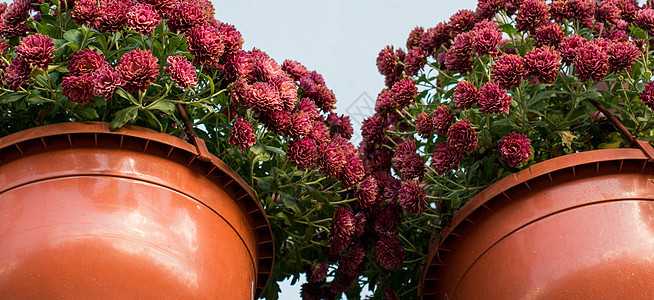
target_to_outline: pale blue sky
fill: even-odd
[[[384,86],[384,80],[377,70],[375,62],[378,52],[387,45],[405,48],[406,39],[409,33],[415,26],[432,27],[442,21],[446,20],[459,9],[475,10],[477,0],[444,1],[440,0],[424,1],[363,1],[349,0],[316,1],[300,0],[258,1],[250,0],[228,1],[213,0],[217,19],[235,25],[244,37],[246,50],[256,47],[266,52],[281,64],[286,59],[293,59],[299,61],[309,68],[323,74],[327,84],[334,92],[338,100],[337,105],[339,113],[347,113],[352,119],[356,131],[365,117],[373,114],[374,100]],[[281,285],[282,291],[279,299],[288,300],[299,299],[300,283],[290,287],[289,280]]]

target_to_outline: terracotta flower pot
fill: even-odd
[[[444,228],[440,240],[432,245],[422,277],[420,292],[424,299],[648,299],[654,298],[654,196],[654,168],[642,151],[637,149],[609,149],[572,154],[542,162],[493,184],[468,202],[454,215],[450,227]]]
[[[11,299],[69,298],[76,299],[251,299],[260,295],[269,278],[274,257],[271,230],[263,209],[246,183],[233,170],[213,156],[207,162],[197,159],[196,148],[184,140],[142,128],[130,126],[111,132],[107,123],[65,123],[30,129],[0,139],[0,296]]]

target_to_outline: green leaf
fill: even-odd
[[[156,127],[160,131],[164,130],[162,125],[156,116],[150,111],[145,110],[144,113],[146,117],[146,121],[148,122],[151,127],[155,128]]]
[[[279,194],[281,199],[285,206],[289,208],[296,214],[300,214],[300,207],[299,207],[295,198],[288,194],[280,191]]]
[[[124,98],[134,103],[136,103],[137,102],[135,98],[129,93],[127,92],[123,89],[119,87],[115,89],[115,93]]]
[[[26,101],[27,103],[32,104],[40,104],[48,102],[48,101],[42,99],[38,97],[33,97],[31,96],[26,99]]]
[[[75,111],[76,114],[83,118],[87,120],[91,120],[99,118],[99,116],[94,108],[88,107],[84,108],[82,108]]]
[[[150,107],[149,106],[149,110],[158,110],[165,113],[170,115],[174,114],[176,110],[176,106],[172,103],[170,101],[164,100],[160,100],[160,101]]]
[[[265,146],[265,150],[278,154],[282,155],[286,155],[286,153],[282,150],[278,148],[270,146]]]
[[[131,106],[117,112],[115,117],[114,118],[111,122],[111,130],[114,130],[120,128],[126,124],[127,123],[134,120],[137,117],[138,113],[138,107],[136,106]]]
[[[24,99],[29,94],[22,92],[15,92],[17,93],[12,93],[6,96],[1,97],[0,99],[1,99],[0,103],[11,103],[20,100]]]
[[[63,36],[66,41],[73,42],[79,44],[80,44],[83,38],[83,35],[79,30],[75,29],[65,31]]]

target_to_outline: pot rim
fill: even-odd
[[[131,150],[154,154],[152,150],[163,147],[167,150],[168,155],[167,159],[178,162],[201,172],[209,179],[224,187],[226,192],[231,195],[236,203],[249,221],[256,237],[257,249],[257,260],[256,269],[257,273],[255,297],[259,298],[270,279],[275,256],[275,250],[271,227],[262,204],[258,201],[253,191],[243,178],[215,155],[211,155],[209,161],[198,160],[196,147],[189,142],[175,136],[138,126],[127,125],[111,132],[109,123],[103,122],[72,122],[53,124],[31,128],[0,138],[0,166],[13,158],[5,161],[5,157],[10,153],[19,157],[38,152],[48,151],[47,137],[67,136],[69,147],[73,147],[77,142],[76,136],[92,134],[96,145],[100,136],[120,136],[118,148],[123,148],[123,141],[126,136],[130,139],[130,145],[134,140],[141,141],[144,146],[139,149],[129,148]],[[222,177],[226,176],[233,180],[226,183],[214,181],[215,176]],[[186,154],[171,156],[173,150],[181,151]],[[24,146],[29,145],[40,145],[35,151]],[[180,158],[190,157],[190,161],[180,161]]]
[[[551,173],[567,169],[575,173],[575,166],[591,164],[597,164],[598,169],[601,162],[618,161],[624,162],[625,160],[642,161],[643,170],[648,162],[648,158],[641,149],[625,148],[603,149],[570,154],[550,159],[533,165],[526,169],[508,176],[492,184],[480,192],[467,202],[455,213],[449,226],[442,229],[440,233],[440,238],[436,236],[430,248],[422,269],[418,290],[419,295],[423,295],[426,280],[428,273],[437,272],[443,265],[437,260],[439,256],[450,250],[442,248],[443,245],[458,237],[455,232],[474,224],[468,217],[480,210],[488,211],[493,202],[499,202],[502,195],[510,190],[524,185],[531,191],[529,181],[542,176],[548,176],[552,182]]]

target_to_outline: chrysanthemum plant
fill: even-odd
[[[99,121],[110,122],[112,129],[134,124],[184,138],[188,136],[189,128],[185,128],[181,111],[185,112],[196,134],[205,142],[210,150],[240,174],[254,189],[266,209],[274,232],[277,257],[266,297],[276,298],[278,287],[276,281],[305,272],[312,262],[327,260],[329,222],[336,209],[334,202],[344,201],[339,191],[355,188],[365,173],[356,149],[348,140],[353,135],[349,117],[334,114],[335,95],[326,86],[322,76],[293,60],[287,60],[281,65],[259,49],[242,50],[243,39],[234,26],[214,19],[214,9],[208,0],[73,0],[16,0],[12,4],[0,3],[0,72],[2,83],[0,90],[0,137],[29,128],[60,122]]]
[[[386,87],[378,96],[374,115],[364,121],[361,129],[364,140],[358,148],[367,173],[355,192],[358,200],[338,209],[334,218],[331,248],[337,262],[336,279],[358,277],[369,285],[376,298],[393,299],[416,299],[420,272],[429,247],[438,237],[440,228],[447,225],[453,213],[478,192],[507,175],[554,157],[588,150],[631,146],[607,118],[609,113],[621,120],[631,134],[641,140],[652,140],[654,97],[654,85],[651,81],[653,60],[650,36],[654,31],[654,10],[633,0],[485,0],[479,1],[476,11],[462,10],[433,28],[418,27],[411,31],[404,50],[388,46],[379,53],[376,66],[385,78]],[[306,287],[306,299],[316,299],[326,288],[319,277]],[[607,110],[604,115],[594,103],[604,106]]]

